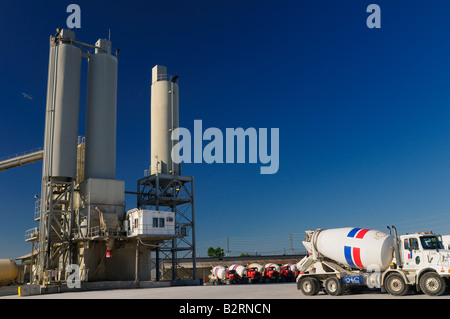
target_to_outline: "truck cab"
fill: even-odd
[[[284,265],[286,266],[282,266],[280,272],[280,276],[281,280],[287,282],[291,282],[295,281],[295,275],[293,271],[291,269],[290,265]]]
[[[277,266],[273,264],[266,266],[264,273],[264,280],[267,282],[278,282],[279,280],[280,273],[279,272],[279,268],[277,268]]]
[[[449,250],[445,250],[440,240],[436,235],[428,233],[416,233],[418,234],[404,235],[400,236],[401,264],[405,270],[419,270],[428,267],[436,268],[440,272],[444,272],[449,273],[450,252]]]
[[[407,286],[414,286],[416,291],[421,291],[431,296],[441,295],[449,284],[450,274],[450,250],[444,249],[440,238],[434,234],[426,232],[420,233],[403,235],[398,237],[398,257],[393,259],[394,269],[389,269],[382,274],[386,281],[382,279],[388,292],[395,295],[403,295],[407,290]]]
[[[252,268],[247,268],[247,274],[246,276],[248,283],[257,283],[261,281],[261,274],[258,269],[257,267],[250,267]]]
[[[241,278],[237,272],[236,270],[230,269],[232,270],[227,270],[226,275],[226,281],[225,279],[226,284],[237,284],[241,282]]]

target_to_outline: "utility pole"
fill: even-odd
[[[295,254],[293,252],[293,239],[292,234],[293,233],[289,234],[290,239],[290,243],[291,255]]]
[[[227,257],[231,256],[230,255],[229,244],[229,237],[227,237]]]

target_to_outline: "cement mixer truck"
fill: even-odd
[[[296,264],[289,263],[282,266],[281,265],[280,274],[280,281],[283,282],[294,282],[295,280],[295,274],[297,271],[297,269]]]
[[[271,263],[269,263],[265,265],[263,280],[263,282],[269,283],[270,282],[277,282],[279,281],[280,271],[280,266],[277,264]]]
[[[227,271],[226,272],[226,276],[225,283],[228,284],[238,284],[242,283],[242,281],[246,274],[247,269],[243,266],[238,264],[234,264],[236,265],[231,265]]]
[[[260,264],[256,263],[251,263],[247,268],[247,270],[246,275],[244,279],[249,283],[260,283],[262,279],[262,277],[264,273],[264,266]]]
[[[431,233],[420,233],[398,236],[396,227],[389,228],[389,234],[380,231],[358,228],[318,229],[314,231],[306,231],[307,235],[303,243],[309,254],[297,264],[299,275],[296,280],[298,289],[305,295],[315,295],[322,291],[330,295],[339,295],[345,292],[354,292],[359,291],[363,288],[379,289],[392,295],[399,296],[405,295],[408,291],[421,292],[431,296],[438,296],[444,293],[450,281],[450,250],[444,250],[439,237]]]
[[[209,275],[210,281],[213,285],[219,285],[225,283],[227,271],[227,268],[223,266],[219,265],[218,265],[211,270],[211,275]]]

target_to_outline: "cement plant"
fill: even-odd
[[[153,288],[152,294],[163,288],[173,289],[173,296],[164,289],[164,296],[185,298],[176,291],[176,286],[188,286],[202,297],[225,296],[219,292],[232,291],[227,297],[239,296],[239,292],[251,291],[253,297],[293,296],[297,298],[350,295],[368,291],[396,297],[418,294],[434,297],[444,295],[450,284],[450,237],[428,232],[399,235],[395,226],[387,226],[384,231],[355,227],[305,230],[304,253],[267,256],[258,255],[233,257],[220,255],[213,258],[199,258],[197,252],[194,177],[183,175],[182,165],[172,156],[175,140],[172,133],[181,126],[179,76],[169,74],[170,66],[154,65],[150,84],[151,104],[151,156],[148,160],[148,169],[132,188],[136,191],[126,191],[124,181],[116,179],[117,105],[119,50],[114,49],[111,39],[100,38],[93,44],[80,42],[73,30],[57,29],[55,34],[50,36],[44,142],[43,148],[20,154],[0,161],[0,171],[14,169],[30,163],[42,161],[41,193],[37,196],[33,219],[38,224],[25,232],[25,240],[30,246],[30,254],[15,259],[22,261],[19,265],[13,260],[0,260],[0,296],[9,295],[30,297],[77,292]],[[87,85],[86,111],[80,109],[80,92],[82,83]],[[79,137],[80,111],[86,114],[86,136]],[[125,195],[135,196],[132,208],[126,208]],[[88,62],[87,78],[82,78],[82,59]],[[271,288],[280,295],[267,295]],[[268,311],[270,306],[252,308]]]
[[[22,269],[21,277],[27,276],[27,283],[44,287],[60,286],[74,270],[77,282],[83,283],[103,281],[133,281],[136,287],[142,281],[150,281],[150,254],[159,266],[160,255],[171,260],[170,274],[162,274],[156,268],[156,281],[163,277],[173,280],[182,278],[177,272],[179,254],[192,256],[190,278],[196,280],[194,205],[194,177],[181,175],[181,166],[172,162],[171,153],[173,142],[170,134],[179,124],[179,94],[177,76],[168,75],[166,66],[157,65],[153,68],[151,88],[151,164],[147,175],[137,182],[136,208],[125,211],[125,191],[124,182],[116,179],[116,137],[118,52],[113,50],[110,39],[99,39],[94,45],[77,41],[74,30],[58,29],[56,34],[50,37],[50,48],[44,148],[4,160],[0,164],[0,171],[43,160],[41,195],[37,198],[34,219],[39,226],[26,231],[26,240],[32,247],[27,270]],[[81,61],[86,58],[89,66],[87,81],[86,137],[78,137],[81,72]],[[15,280],[18,272],[13,261],[4,260],[2,264],[2,274],[0,278],[6,282]]]

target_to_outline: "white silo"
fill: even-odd
[[[117,107],[117,91],[118,61],[116,56],[111,55],[111,43],[109,40],[99,39],[96,44],[95,54],[89,56],[86,122],[86,140],[85,161],[85,178],[115,179],[116,155],[116,129]]]
[[[78,128],[79,104],[80,87],[81,65],[81,49],[71,44],[75,39],[75,32],[68,30],[63,30],[55,37],[51,37],[50,42],[50,49],[47,98],[45,133],[44,150],[43,177],[62,177],[72,179],[76,179]]]
[[[171,152],[174,145],[178,141],[172,141],[171,136],[174,129],[179,127],[179,87],[176,81],[178,77],[173,77],[167,73],[166,66],[156,65],[152,70],[151,101],[151,162],[150,171],[151,175],[157,174],[165,174],[180,175],[180,164],[177,164],[172,161]]]

